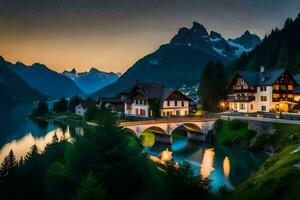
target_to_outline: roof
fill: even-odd
[[[96,101],[89,99],[85,100],[83,100],[76,106],[81,105],[83,108],[87,108],[89,106],[96,105]]]
[[[157,98],[161,100],[161,101],[164,100],[174,93],[174,92],[179,93],[183,96],[188,100],[191,101],[191,99],[182,93],[177,90],[169,88],[165,88],[165,87],[163,84],[159,83],[142,83],[138,82],[129,90],[130,91],[119,93],[123,95],[126,94],[129,99],[131,99],[136,95],[140,95],[144,97],[142,98],[150,99]]]
[[[282,74],[286,72],[286,70],[284,69],[280,69],[276,70],[268,70],[263,72],[245,71],[237,71],[233,78],[231,83],[236,75],[240,75],[244,80],[247,84],[255,86],[268,86],[273,85],[276,81]]]

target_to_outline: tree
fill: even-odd
[[[40,115],[46,114],[50,112],[49,111],[48,104],[44,101],[40,101],[37,106],[37,107],[33,112],[33,114]]]
[[[9,154],[4,159],[1,165],[0,171],[0,175],[4,177],[4,176],[8,176],[9,175],[15,170],[18,165],[18,163],[12,150],[10,150]]]
[[[159,117],[160,115],[160,99],[158,98],[151,98],[153,99],[149,99],[148,101],[150,109],[152,112],[153,117]]]
[[[68,110],[68,101],[64,98],[63,98],[58,101],[59,102],[54,103],[53,107],[53,111],[57,113],[67,112]]]
[[[72,97],[69,103],[68,110],[71,112],[75,112],[75,107],[81,102],[81,98],[79,96],[76,96]]]
[[[199,86],[198,92],[199,98],[202,104],[202,106],[205,111],[216,112],[217,112],[221,110],[220,106],[220,102],[226,99],[226,93],[227,95],[226,86],[226,76],[224,66],[223,64],[219,62],[217,63],[209,62],[207,66],[205,68],[202,74],[201,80]]]
[[[86,199],[101,200],[106,199],[105,196],[105,190],[103,186],[103,184],[100,184],[98,183],[96,178],[90,173],[82,182],[80,185],[80,188],[77,190],[75,200],[88,200]]]

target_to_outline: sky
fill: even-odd
[[[300,10],[300,0],[25,0],[0,0],[0,55],[10,62],[20,61],[28,65],[38,62],[46,65],[50,68],[57,71],[69,70],[74,67],[79,71],[86,71],[92,66],[104,71],[124,72],[142,57],[158,49],[160,45],[167,43],[177,32],[180,27],[191,27],[194,20],[202,24],[209,30],[220,32],[225,38],[232,38],[240,36],[246,29],[262,37],[270,32],[272,28],[281,27],[287,17],[295,18]]]

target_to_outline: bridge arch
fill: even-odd
[[[170,129],[171,136],[175,130],[178,130],[178,128],[183,127],[188,133],[188,131],[193,132],[197,132],[201,133],[202,131],[201,124],[199,124],[191,122],[182,122],[184,123],[176,124],[176,125],[171,131]]]
[[[156,126],[149,126],[151,127],[147,127],[142,130],[141,130],[140,134],[144,133],[146,131],[150,131],[154,134],[158,134],[167,135],[166,129],[165,131],[162,127]]]
[[[137,134],[133,129],[129,128],[124,128],[125,131],[135,136],[137,136]]]

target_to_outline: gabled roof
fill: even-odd
[[[233,81],[236,76],[236,75],[240,75],[244,80],[247,84],[255,86],[270,86],[274,84],[280,76],[286,72],[286,70],[284,69],[279,69],[277,70],[268,70],[263,72],[245,71],[237,71],[230,83]]]
[[[161,100],[161,101],[166,99],[167,98],[172,94],[175,92],[178,92],[188,100],[191,101],[191,99],[185,95],[178,91],[174,89],[169,88],[165,88],[163,84],[157,83],[143,83],[137,82],[135,86],[131,88],[128,92],[127,92],[120,93],[124,95],[124,94],[128,95],[129,98],[136,96],[134,95],[139,95],[144,96],[142,97],[146,99],[150,99],[157,98]]]

